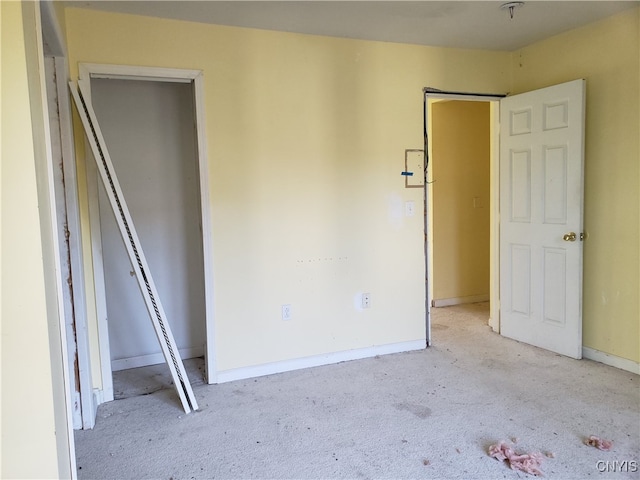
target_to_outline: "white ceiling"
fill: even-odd
[[[349,38],[449,47],[512,51],[542,39],[601,19],[640,5],[640,1],[529,1],[514,11],[514,18],[510,20],[508,11],[499,7],[507,1],[330,1],[243,1],[207,1],[169,0],[123,1],[96,0],[67,2],[70,6],[199,22]]]

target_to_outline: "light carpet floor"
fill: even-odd
[[[363,478],[502,479],[535,478],[487,456],[489,446],[501,440],[512,442],[517,452],[553,453],[555,458],[544,458],[542,469],[547,479],[640,478],[640,381],[637,375],[587,360],[577,361],[504,338],[490,331],[487,325],[488,304],[433,309],[433,346],[422,351],[390,355],[210,386],[199,383],[193,387],[201,410],[185,416],[173,388],[157,389],[154,384],[169,386],[168,378],[154,369],[148,384],[137,391],[129,383],[134,375],[146,376],[143,368],[121,381],[121,399],[100,406],[95,429],[75,432],[79,479],[260,479],[273,478],[326,479]],[[614,441],[612,451],[604,452],[583,443],[592,434]],[[190,377],[195,380],[200,365],[190,361]]]

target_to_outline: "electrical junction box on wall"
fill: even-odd
[[[405,151],[405,188],[416,188],[423,187],[425,174],[424,169],[425,161],[424,150],[414,149],[409,149]]]

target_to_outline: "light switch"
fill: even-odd
[[[406,202],[405,203],[405,216],[410,217],[415,215],[415,203],[412,201],[408,201]]]

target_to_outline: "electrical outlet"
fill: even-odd
[[[371,294],[369,293],[363,293],[362,296],[362,308],[370,308],[371,306]]]
[[[287,305],[282,305],[281,310],[282,320],[284,321],[288,321],[292,319],[292,315],[291,306],[290,304],[285,304]]]

